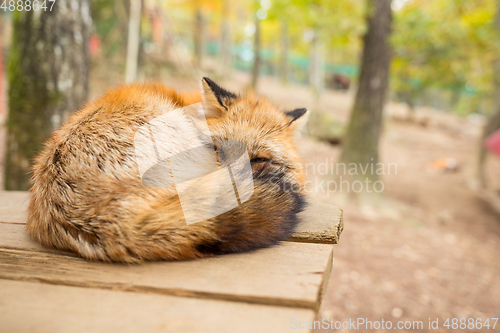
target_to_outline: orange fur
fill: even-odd
[[[196,258],[222,253],[243,251],[271,245],[288,236],[296,222],[296,214],[302,207],[301,189],[304,179],[293,142],[295,125],[288,116],[265,99],[251,95],[220,98],[226,91],[205,89],[204,108],[216,107],[223,111],[219,116],[207,120],[214,140],[235,140],[245,143],[251,158],[272,158],[273,163],[256,162],[253,166],[255,188],[252,197],[242,205],[222,215],[191,225],[186,224],[175,188],[148,187],[141,181],[134,153],[134,135],[140,126],[167,112],[202,101],[202,93],[181,93],[157,83],[145,83],[125,86],[112,90],[74,114],[59,130],[55,131],[37,158],[34,166],[28,213],[27,231],[34,239],[47,246],[76,252],[86,259],[125,262],[138,262],[146,260],[179,260]],[[210,193],[210,189],[217,185],[217,179],[209,179],[197,191]],[[286,191],[285,187],[297,184],[299,191]],[[207,105],[222,100],[221,105]]]

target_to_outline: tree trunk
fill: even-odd
[[[348,167],[351,162],[364,167],[373,165],[375,170],[379,159],[379,138],[381,133],[382,115],[388,84],[388,77],[391,54],[389,39],[391,28],[392,15],[391,8],[391,0],[374,0],[368,2],[369,15],[367,19],[368,30],[364,38],[364,44],[359,84],[350,120],[343,143],[343,151],[340,161]],[[374,181],[379,179],[377,172],[371,172],[371,166],[368,173],[355,175],[351,178]]]
[[[255,25],[256,29],[255,28],[254,45],[254,61],[252,73],[251,88],[255,91],[257,91],[258,80],[260,75],[261,58],[260,57],[261,42],[260,29],[260,20],[256,17],[255,21]]]
[[[1,29],[3,29],[3,23],[0,18],[0,119],[2,119],[5,113],[5,109],[4,88],[4,76],[3,59],[3,55],[2,38],[2,33]]]
[[[29,169],[33,159],[52,130],[60,126],[70,113],[82,106],[88,94],[89,53],[88,45],[92,22],[89,9],[89,0],[74,2],[60,0],[53,7],[52,11],[22,11],[14,13],[13,26],[13,37],[9,56],[8,73],[9,91],[8,89],[9,111],[7,122],[7,140],[5,164],[5,189],[10,190],[26,190],[29,186]]]
[[[3,19],[0,16],[0,173],[2,176],[0,179],[0,190],[4,190],[4,184],[3,171],[5,152],[4,154],[5,142],[5,129],[2,124],[4,117],[6,113],[6,103],[4,91],[4,78],[3,53],[2,34],[4,27]]]
[[[500,56],[494,60],[492,65],[493,79],[493,114],[488,118],[479,141],[478,151],[476,161],[473,183],[474,189],[484,188],[486,184],[484,169],[485,161],[486,163],[487,152],[484,146],[485,139],[495,132],[496,130],[500,129]],[[500,1],[497,2],[496,14],[494,24],[496,32],[500,37]]]
[[[309,83],[312,89],[315,100],[315,108],[318,108],[319,104],[319,98],[323,89],[324,81],[323,65],[322,52],[318,30],[319,29],[315,29],[313,37],[311,43],[310,56],[310,60]]]
[[[195,58],[195,62],[198,69],[201,69],[203,65],[204,51],[204,31],[203,27],[204,23],[203,15],[200,6],[199,2],[196,6],[195,15],[194,44]]]
[[[288,81],[288,56],[289,44],[288,25],[286,20],[281,20],[281,51],[280,64],[279,69],[280,67],[280,72],[281,84],[286,85]]]
[[[222,71],[224,76],[230,75],[231,71],[231,66],[232,61],[231,56],[231,50],[230,25],[228,20],[229,10],[228,5],[229,7],[229,0],[222,0],[222,8],[221,15],[222,13],[221,24],[221,54],[222,66],[223,70]]]
[[[485,162],[486,164],[487,151],[484,146],[484,143],[487,138],[497,130],[500,129],[500,59],[496,59],[493,64],[494,88],[494,113],[488,118],[481,135],[479,142],[474,175],[474,183],[473,185],[475,189],[484,188],[486,184],[486,180],[484,168]]]
[[[128,29],[127,57],[126,64],[126,82],[129,83],[134,82],[137,78],[138,58],[139,54],[140,40],[140,29],[141,7],[141,0],[130,0],[130,7]]]

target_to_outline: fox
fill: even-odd
[[[73,114],[61,127],[53,132],[35,159],[32,170],[26,230],[31,238],[47,247],[72,252],[87,260],[126,263],[185,260],[249,251],[272,246],[289,237],[299,221],[299,214],[305,207],[304,189],[305,177],[295,142],[296,134],[304,124],[309,111],[304,108],[286,111],[280,109],[268,99],[249,91],[237,95],[221,87],[209,78],[203,77],[201,92],[181,92],[156,82],[144,82],[115,87]],[[133,139],[140,128],[162,114],[176,115],[167,126],[171,134],[163,145],[165,150],[174,150],[179,140],[189,141],[186,135],[188,120],[175,110],[200,103],[210,134],[209,138],[201,135],[195,144],[211,144],[216,155],[218,169],[224,166],[224,154],[217,143],[231,141],[243,143],[248,154],[253,182],[251,196],[233,208],[216,216],[189,225],[186,221],[177,186],[150,186],[141,177]],[[197,197],[196,207],[202,212],[210,200],[225,203],[234,193],[221,191],[216,199],[210,196],[220,179],[207,177],[191,193]]]

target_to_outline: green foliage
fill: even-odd
[[[127,1],[99,0],[92,0],[91,5],[91,13],[95,32],[102,40],[101,46],[102,45],[104,53],[109,56],[114,55],[125,49],[126,44],[128,12]]]
[[[206,45],[211,56],[220,52],[221,24],[223,17],[229,22],[232,53],[234,57],[233,65],[240,69],[251,69],[251,61],[244,59],[253,49],[253,36],[248,28],[253,24],[257,10],[265,8],[268,16],[261,21],[262,58],[265,63],[262,67],[263,73],[276,74],[279,67],[284,26],[288,37],[287,59],[288,69],[295,81],[307,81],[313,34],[317,36],[327,72],[343,73],[355,78],[359,64],[363,36],[366,29],[365,17],[369,0],[157,0],[144,1],[144,15],[142,25],[142,40],[150,39],[151,30],[147,18],[148,8],[160,9],[163,14],[166,29],[177,46],[193,48],[193,22],[196,9],[201,9],[205,22]],[[491,62],[500,54],[500,39],[493,29],[497,0],[408,0],[401,9],[393,12],[394,16],[392,40],[394,54],[391,70],[391,87],[396,96],[412,104],[429,104],[429,96],[443,95],[448,101],[448,108],[460,114],[486,110],[485,103],[491,100],[492,86]],[[127,26],[127,1],[92,0],[95,31],[101,36],[104,54],[111,55],[125,49]],[[349,69],[348,73],[338,68]]]
[[[360,36],[364,33],[365,27],[364,15],[365,5],[365,0],[345,0],[341,1],[321,0],[310,1],[304,0],[274,0],[269,11],[269,15],[265,23],[269,25],[282,20],[289,22],[289,33],[292,38],[292,51],[302,55],[307,55],[310,47],[310,39],[307,34],[316,33],[324,46],[327,60],[336,62],[340,60],[344,63],[356,63],[358,59],[357,55],[361,48]],[[263,31],[265,42],[269,38],[279,38],[278,29],[267,32]]]
[[[415,0],[395,13],[394,32],[392,39],[394,50],[394,57],[392,69],[393,89],[413,98],[418,98],[423,89],[430,87],[453,91],[452,95],[472,99],[483,98],[491,93],[491,62],[498,53],[498,38],[495,38],[493,23],[496,2],[492,0],[467,1],[463,0],[435,0],[431,1]],[[470,100],[452,103],[451,107],[458,107],[460,113],[466,114],[475,111],[477,103]]]

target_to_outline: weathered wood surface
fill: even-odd
[[[314,320],[314,311],[307,309],[267,306],[212,300],[187,298],[159,295],[63,286],[4,280],[0,280],[0,332],[34,333],[58,333],[119,332],[123,333],[156,332],[216,333],[225,332],[251,333],[260,332],[293,332],[290,320],[294,318],[300,321]]]
[[[70,254],[41,249],[39,245],[26,238],[21,225],[0,223],[0,278],[35,281],[43,281],[48,283],[136,291],[152,291],[165,294],[183,296],[221,299],[318,309],[320,300],[317,293],[321,291],[323,281],[327,276],[331,263],[332,246],[323,244],[303,244],[286,242],[281,245],[248,253],[226,255],[199,260],[179,262],[156,262],[130,266],[87,261]]]
[[[289,332],[291,318],[299,320],[313,320],[326,287],[332,265],[332,246],[324,243],[336,243],[342,230],[341,211],[336,207],[315,203],[310,204],[305,212],[301,213],[301,222],[290,242],[283,242],[277,246],[248,253],[227,255],[193,261],[177,262],[157,262],[140,265],[125,265],[86,261],[73,254],[45,248],[29,239],[24,230],[27,196],[26,192],[0,192],[0,327],[8,331],[31,332],[36,327],[37,332],[79,331],[92,332],[126,331],[208,332]]]
[[[288,240],[290,241],[335,244],[339,242],[340,235],[343,229],[342,211],[339,207],[317,202],[309,202],[305,211],[299,214],[301,220],[293,234]]]
[[[13,191],[0,191],[0,222],[19,223],[25,223],[26,219],[26,209],[28,202],[28,196],[27,192]]]
[[[343,228],[342,215],[342,210],[335,206],[316,202],[309,202],[304,212],[300,213],[301,220],[294,233],[289,240],[299,242],[307,242],[333,244],[337,244]],[[28,197],[26,192],[12,192],[0,191],[0,222],[19,223],[25,223],[26,215],[26,208],[28,201]]]

